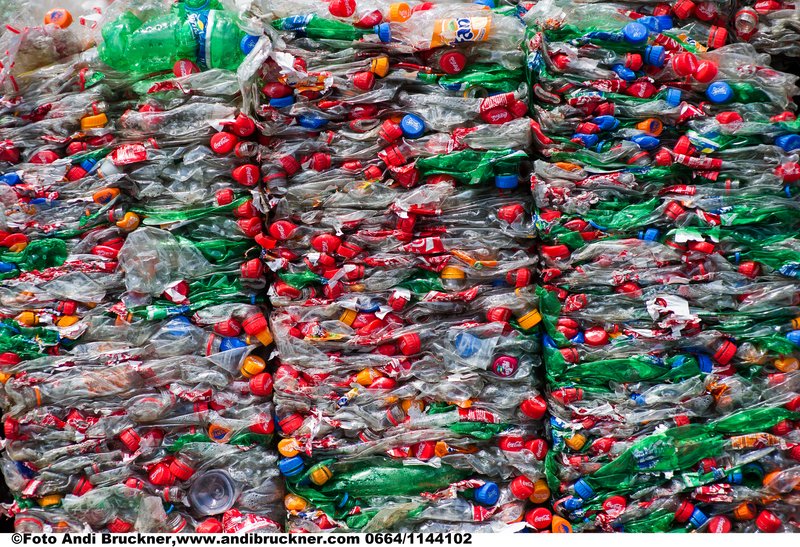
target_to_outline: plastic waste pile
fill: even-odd
[[[336,1],[275,3],[273,24],[286,43],[281,56],[267,65],[262,86],[264,133],[272,141],[261,168],[272,199],[272,216],[262,244],[275,279],[269,290],[276,347],[275,394],[281,471],[286,480],[287,530],[312,532],[328,530],[495,531],[527,526],[526,515],[540,528],[549,527],[543,460],[548,450],[541,425],[545,403],[535,384],[540,366],[538,296],[532,283],[537,259],[529,250],[534,240],[529,195],[519,175],[530,167],[526,151],[531,137],[521,46],[524,28],[515,7],[495,7],[490,3],[406,3]]]
[[[264,306],[266,281],[255,236],[260,233],[267,202],[253,157],[257,145],[255,122],[244,113],[236,69],[259,38],[241,31],[235,14],[212,2],[118,2],[94,17],[77,21],[65,10],[47,13],[49,24],[16,29],[3,36],[16,58],[5,64],[2,127],[2,290],[0,332],[4,444],[2,472],[15,500],[5,511],[15,517],[16,531],[194,532],[281,530],[283,489],[273,446],[272,375],[265,371],[271,338]],[[97,47],[89,47],[97,30],[103,31]]]
[[[552,446],[546,462],[555,513],[569,521],[575,531],[793,532],[798,528],[797,487],[800,482],[800,397],[798,299],[798,127],[794,111],[795,77],[769,68],[770,58],[746,43],[727,43],[721,29],[671,13],[639,17],[615,4],[580,4],[558,1],[540,2],[526,14],[529,85],[531,89],[537,158],[531,177],[541,262],[543,345]]]

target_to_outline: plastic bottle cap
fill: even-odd
[[[67,9],[61,8],[55,8],[45,13],[43,20],[45,24],[52,24],[64,29],[68,27],[72,24],[73,20],[71,13]]]
[[[514,174],[508,175],[499,175],[495,176],[495,187],[502,189],[512,189],[518,187],[519,181],[518,175]]]
[[[536,420],[541,419],[547,409],[547,404],[544,398],[540,394],[538,396],[524,400],[520,405],[520,411],[527,417]]]
[[[403,355],[408,356],[417,354],[421,349],[421,339],[417,333],[405,333],[398,338],[398,348]]]
[[[706,90],[706,97],[712,102],[716,104],[723,104],[729,101],[733,98],[733,90],[726,82],[719,81],[711,83]]]
[[[224,529],[222,523],[218,520],[214,518],[209,518],[197,524],[195,531],[197,533],[221,533]]]
[[[210,140],[210,146],[213,151],[218,154],[223,155],[230,153],[234,148],[238,141],[238,139],[234,134],[223,132],[219,132],[212,136]]]
[[[575,482],[573,486],[575,492],[578,496],[584,500],[590,500],[594,495],[594,491],[583,478]]]
[[[711,373],[713,369],[713,363],[710,357],[700,353],[697,357],[699,367],[702,373]]]
[[[442,54],[439,59],[439,67],[443,73],[452,75],[462,72],[466,66],[467,62],[467,57],[460,51],[452,50],[454,51],[448,51]]]
[[[756,527],[761,531],[765,533],[776,533],[780,528],[782,523],[780,519],[769,510],[762,510],[756,518]]]
[[[465,279],[466,275],[463,269],[457,266],[447,266],[442,269],[440,276],[443,279]]]
[[[498,485],[493,482],[486,482],[486,483],[474,490],[474,500],[478,503],[489,506],[495,505],[499,501],[500,491]]]
[[[311,482],[319,486],[325,484],[333,475],[330,469],[326,465],[322,464],[318,464],[310,469],[309,474],[309,478]]]
[[[622,33],[625,40],[630,43],[636,44],[644,42],[648,39],[649,31],[645,25],[636,22],[632,22],[625,25],[622,30]]]
[[[636,22],[643,25],[652,32],[660,32],[660,25],[659,21],[656,17],[652,16],[645,16],[643,17],[639,17]]]
[[[402,2],[391,3],[388,10],[388,19],[392,22],[403,22],[409,19],[412,14],[412,10],[408,3]]]
[[[294,99],[293,95],[287,95],[289,96],[271,98],[269,101],[269,106],[273,108],[278,109],[290,106],[294,103]]]
[[[97,115],[86,116],[81,119],[81,130],[85,131],[87,130],[104,127],[108,123],[108,119],[105,113],[95,114]]]
[[[484,6],[490,9],[494,9],[496,7],[495,4],[494,0],[473,0],[473,4],[477,5]]]
[[[173,73],[176,77],[184,77],[188,75],[201,72],[200,68],[196,64],[191,61],[187,59],[182,59],[175,62],[172,69]]]
[[[413,139],[420,137],[425,133],[426,126],[424,121],[419,117],[413,114],[406,114],[399,123],[405,137]]]
[[[260,170],[258,166],[253,164],[246,164],[233,169],[232,177],[235,181],[244,186],[251,187],[259,183]]]
[[[728,533],[731,531],[732,527],[731,521],[726,517],[721,515],[717,515],[708,520],[708,524],[706,530],[710,533]]]
[[[524,476],[517,476],[509,483],[509,490],[514,497],[521,500],[528,498],[534,493],[535,489],[534,483]]]
[[[649,65],[661,68],[665,62],[665,47],[658,45],[653,45],[651,46],[647,46],[645,50],[644,62]]]
[[[518,321],[519,326],[524,330],[529,330],[542,321],[542,316],[538,309],[534,309],[520,317]]]
[[[537,530],[545,530],[550,527],[553,519],[553,515],[549,509],[542,507],[532,509],[526,513],[525,520],[530,526]]]
[[[659,33],[673,28],[674,24],[673,20],[671,16],[666,14],[664,15],[654,15],[658,19]]]
[[[264,371],[266,364],[264,360],[257,356],[249,355],[242,361],[241,372],[244,377],[250,378]]]
[[[245,35],[240,42],[240,49],[242,53],[246,56],[254,49],[260,38],[260,36],[250,35]]]
[[[671,61],[671,65],[676,74],[680,76],[688,76],[694,73],[698,66],[698,62],[697,57],[693,54],[688,52],[684,52],[673,57]]]
[[[685,19],[691,16],[695,8],[695,3],[690,0],[678,0],[673,7],[673,11],[676,16],[680,19]]]
[[[693,504],[687,501],[682,501],[681,505],[678,508],[675,513],[675,520],[680,523],[684,523],[689,520],[695,508]]]
[[[392,36],[391,29],[388,23],[382,23],[373,27],[374,33],[378,36],[379,40],[383,43],[387,43],[391,42]]]
[[[300,115],[295,118],[299,125],[308,129],[316,130],[328,124],[328,120],[324,118],[315,116]]]
[[[656,137],[646,134],[639,134],[631,137],[630,140],[636,144],[644,150],[652,150],[660,146],[660,140]]]
[[[781,135],[775,139],[774,144],[782,149],[787,152],[790,152],[795,150],[800,149],[800,135],[796,134],[788,134],[786,135]]]
[[[726,44],[728,36],[728,31],[723,27],[715,26],[711,26],[709,30],[709,35],[707,44],[710,49],[721,48]]]
[[[701,61],[698,65],[693,74],[694,79],[701,83],[709,83],[717,76],[718,72],[717,65],[710,61]]]
[[[665,95],[665,100],[667,104],[674,107],[678,106],[681,102],[682,98],[682,93],[680,89],[674,88],[668,88]]]
[[[648,228],[644,233],[642,237],[643,240],[648,241],[655,241],[658,239],[659,235],[659,230],[654,228]]]
[[[598,116],[592,119],[592,123],[596,125],[603,131],[610,131],[616,129],[619,125],[620,122],[614,117],[609,115],[601,115],[603,116]]]

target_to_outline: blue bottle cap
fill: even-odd
[[[0,176],[0,182],[10,186],[14,186],[22,182],[22,180],[18,173],[12,172]]]
[[[585,479],[581,478],[573,485],[574,490],[577,495],[584,500],[588,500],[594,496],[594,492]]]
[[[295,456],[283,459],[279,461],[278,466],[280,471],[284,476],[289,477],[295,476],[301,473],[304,469],[304,462],[300,456]]]
[[[603,131],[608,131],[616,129],[619,125],[620,122],[614,117],[609,115],[601,115],[603,116],[598,116],[591,120],[596,125]]]
[[[612,66],[612,70],[622,79],[626,81],[632,81],[636,79],[636,75],[634,71],[628,68],[621,64],[617,64]]]
[[[644,134],[635,135],[630,138],[631,141],[638,145],[641,149],[646,150],[651,150],[657,148],[660,144],[660,140],[656,137],[650,135]]]
[[[664,47],[659,45],[653,46],[646,46],[645,51],[644,62],[649,65],[657,67],[662,67],[665,62],[665,51]]]
[[[713,363],[711,359],[708,355],[700,354],[697,357],[700,370],[704,373],[710,373],[713,369]]]
[[[517,174],[513,174],[509,175],[495,175],[495,186],[500,189],[512,189],[517,187],[519,183],[519,178]]]
[[[661,15],[655,16],[659,22],[659,33],[673,28],[674,23],[672,17],[668,15]]]
[[[667,104],[674,107],[678,106],[681,102],[682,98],[682,93],[680,89],[674,88],[668,88],[665,95],[665,100]]]
[[[461,332],[454,338],[454,348],[456,353],[463,358],[469,358],[478,352],[482,346],[482,341],[477,337],[467,332]]]
[[[649,31],[646,26],[637,22],[630,22],[622,28],[622,33],[625,40],[630,43],[636,44],[644,42],[648,39]]]
[[[643,406],[647,403],[646,402],[645,398],[640,394],[635,393],[630,395],[631,399],[635,402],[637,406]]]
[[[96,166],[97,162],[96,160],[92,159],[87,159],[82,161],[80,165],[87,173],[92,171],[92,169]]]
[[[672,368],[678,368],[684,365],[686,361],[686,356],[682,355],[679,355],[672,363]]]
[[[380,302],[376,300],[372,300],[367,304],[363,305],[358,308],[360,312],[365,313],[377,313],[380,309]]]
[[[222,352],[245,347],[248,345],[246,343],[237,338],[228,337],[224,337],[220,344],[220,350]]]
[[[16,265],[12,263],[6,262],[0,262],[0,273],[8,273],[16,270]]]
[[[661,31],[660,23],[657,17],[651,16],[643,16],[635,21],[640,24],[645,26],[649,31],[657,33]]]
[[[374,26],[373,31],[379,38],[382,43],[387,43],[391,42],[392,36],[391,29],[388,23],[381,23]]]
[[[558,347],[557,346],[554,341],[549,335],[545,334],[543,334],[542,342],[545,347],[554,348]]]
[[[718,81],[710,84],[706,90],[706,97],[712,102],[716,104],[722,104],[730,101],[733,97],[733,91],[729,85],[726,82]]]
[[[349,495],[346,491],[340,498],[336,506],[340,509],[344,508],[347,504],[349,500]]]
[[[473,0],[473,4],[485,6],[491,9],[492,9],[496,8],[494,0]]]
[[[800,149],[800,135],[794,134],[788,134],[786,135],[781,135],[775,139],[774,144],[778,146],[788,153],[795,150]]]
[[[578,332],[570,341],[576,344],[583,344],[585,341],[585,337],[583,332]]]
[[[569,511],[574,511],[582,508],[583,504],[583,500],[572,496],[570,496],[563,500],[563,507]]]
[[[260,37],[252,35],[245,35],[240,42],[240,49],[244,55],[248,55],[253,49],[256,45]]]
[[[425,133],[426,126],[424,121],[420,117],[413,114],[407,114],[400,120],[400,126],[403,131],[404,137],[410,138],[412,139],[420,137]]]
[[[743,480],[743,474],[740,469],[736,469],[728,472],[727,477],[729,482],[733,484],[742,484]]]
[[[787,340],[798,346],[800,346],[800,330],[795,330],[788,332],[786,335]]]
[[[293,105],[294,103],[294,98],[292,94],[287,96],[278,98],[273,98],[269,100],[269,106],[278,109]]]
[[[482,505],[492,506],[498,502],[500,492],[497,484],[493,482],[487,482],[475,490],[474,491],[474,501]]]
[[[709,518],[699,509],[695,508],[691,515],[689,520],[692,525],[696,528],[698,528],[704,524]]]
[[[597,144],[599,140],[599,136],[595,134],[580,133],[576,133],[572,136],[572,140],[576,140],[588,148]]]
[[[314,130],[318,129],[324,126],[328,123],[327,119],[319,117],[306,115],[300,115],[296,118],[299,125],[306,128]]]
[[[646,241],[656,241],[659,237],[659,230],[654,228],[648,228],[644,233],[642,239]]]

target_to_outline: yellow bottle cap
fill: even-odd
[[[565,443],[572,449],[576,451],[581,450],[587,441],[586,437],[579,433],[578,433],[565,440]]]
[[[441,272],[440,277],[443,279],[464,279],[466,276],[464,270],[459,267],[455,266],[446,266]]]
[[[17,315],[15,318],[16,321],[21,324],[29,327],[39,325],[39,320],[38,316],[35,312],[29,311],[24,311]]]
[[[534,488],[533,492],[530,496],[529,499],[532,503],[537,504],[541,504],[546,502],[549,498],[551,493],[546,481],[544,479],[540,479],[534,483]]]
[[[288,438],[286,439],[282,439],[278,444],[278,450],[281,455],[285,457],[291,457],[295,456],[299,454],[299,448],[298,444],[296,440],[292,438]]]
[[[403,2],[394,3],[389,6],[388,18],[390,22],[404,22],[410,18],[412,13],[411,8],[408,4]]]
[[[443,457],[449,453],[448,446],[444,441],[438,441],[435,446],[435,455],[440,458]]]
[[[269,329],[265,329],[265,330],[261,332],[256,334],[255,336],[263,346],[269,346],[274,340],[272,335]]]
[[[10,247],[9,248],[9,252],[16,253],[22,252],[27,246],[27,242],[22,242],[14,244]]]
[[[412,399],[406,399],[401,401],[401,407],[407,415],[409,411],[412,407],[420,411],[424,410],[425,406],[424,402],[418,400]]]
[[[339,321],[349,326],[354,322],[357,316],[357,312],[355,310],[345,309],[339,317]]]
[[[538,309],[534,309],[524,315],[517,320],[519,324],[522,329],[527,330],[532,328],[536,325],[542,321],[542,317]]]
[[[551,529],[553,533],[572,533],[572,529],[571,525],[568,521],[561,517],[557,515],[553,515],[551,525]]]
[[[101,114],[86,116],[81,119],[81,129],[84,131],[91,129],[100,128],[104,127],[108,123],[108,119],[105,113],[99,113]]]
[[[302,511],[306,509],[309,505],[308,501],[304,498],[295,494],[287,494],[284,499],[285,508],[289,511]]]
[[[368,386],[376,379],[385,375],[372,368],[362,369],[357,375],[356,380],[357,383],[363,386]]]
[[[2,372],[0,372],[0,383],[4,384],[5,383],[12,377],[12,375],[8,373]]]
[[[63,328],[73,325],[78,322],[80,318],[75,315],[71,315],[67,316],[63,316],[59,318],[56,322],[56,326]]]
[[[240,370],[243,376],[247,378],[250,378],[264,371],[266,364],[262,358],[251,355],[244,358]]]
[[[796,330],[799,329],[800,329],[800,317],[798,317],[792,320],[792,328]]]
[[[370,71],[380,77],[384,77],[388,74],[389,70],[389,59],[386,55],[382,55],[372,60]]]
[[[326,466],[321,464],[316,464],[309,472],[309,479],[315,484],[319,486],[324,484],[332,477],[332,473],[330,469]]]
[[[637,123],[636,128],[648,134],[652,135],[657,136],[661,134],[663,130],[663,125],[661,121],[655,118],[649,118],[644,120]]]
[[[791,357],[786,356],[776,359],[773,363],[776,369],[783,373],[787,373],[797,371],[800,366],[800,362],[798,359]]]
[[[56,493],[51,495],[45,496],[38,499],[38,504],[42,507],[48,507],[57,505],[61,503],[62,497]]]
[[[116,188],[105,188],[98,191],[93,194],[92,198],[95,203],[102,204],[106,204],[114,199],[120,194],[120,190]]]
[[[116,222],[116,226],[124,230],[129,232],[135,230],[139,226],[140,220],[139,216],[132,212],[128,212],[124,214],[122,219]]]

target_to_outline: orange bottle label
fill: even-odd
[[[491,25],[491,17],[483,16],[477,17],[470,17],[439,19],[435,21],[434,28],[431,40],[430,48],[436,48],[444,45],[451,46],[462,43],[487,41]]]

